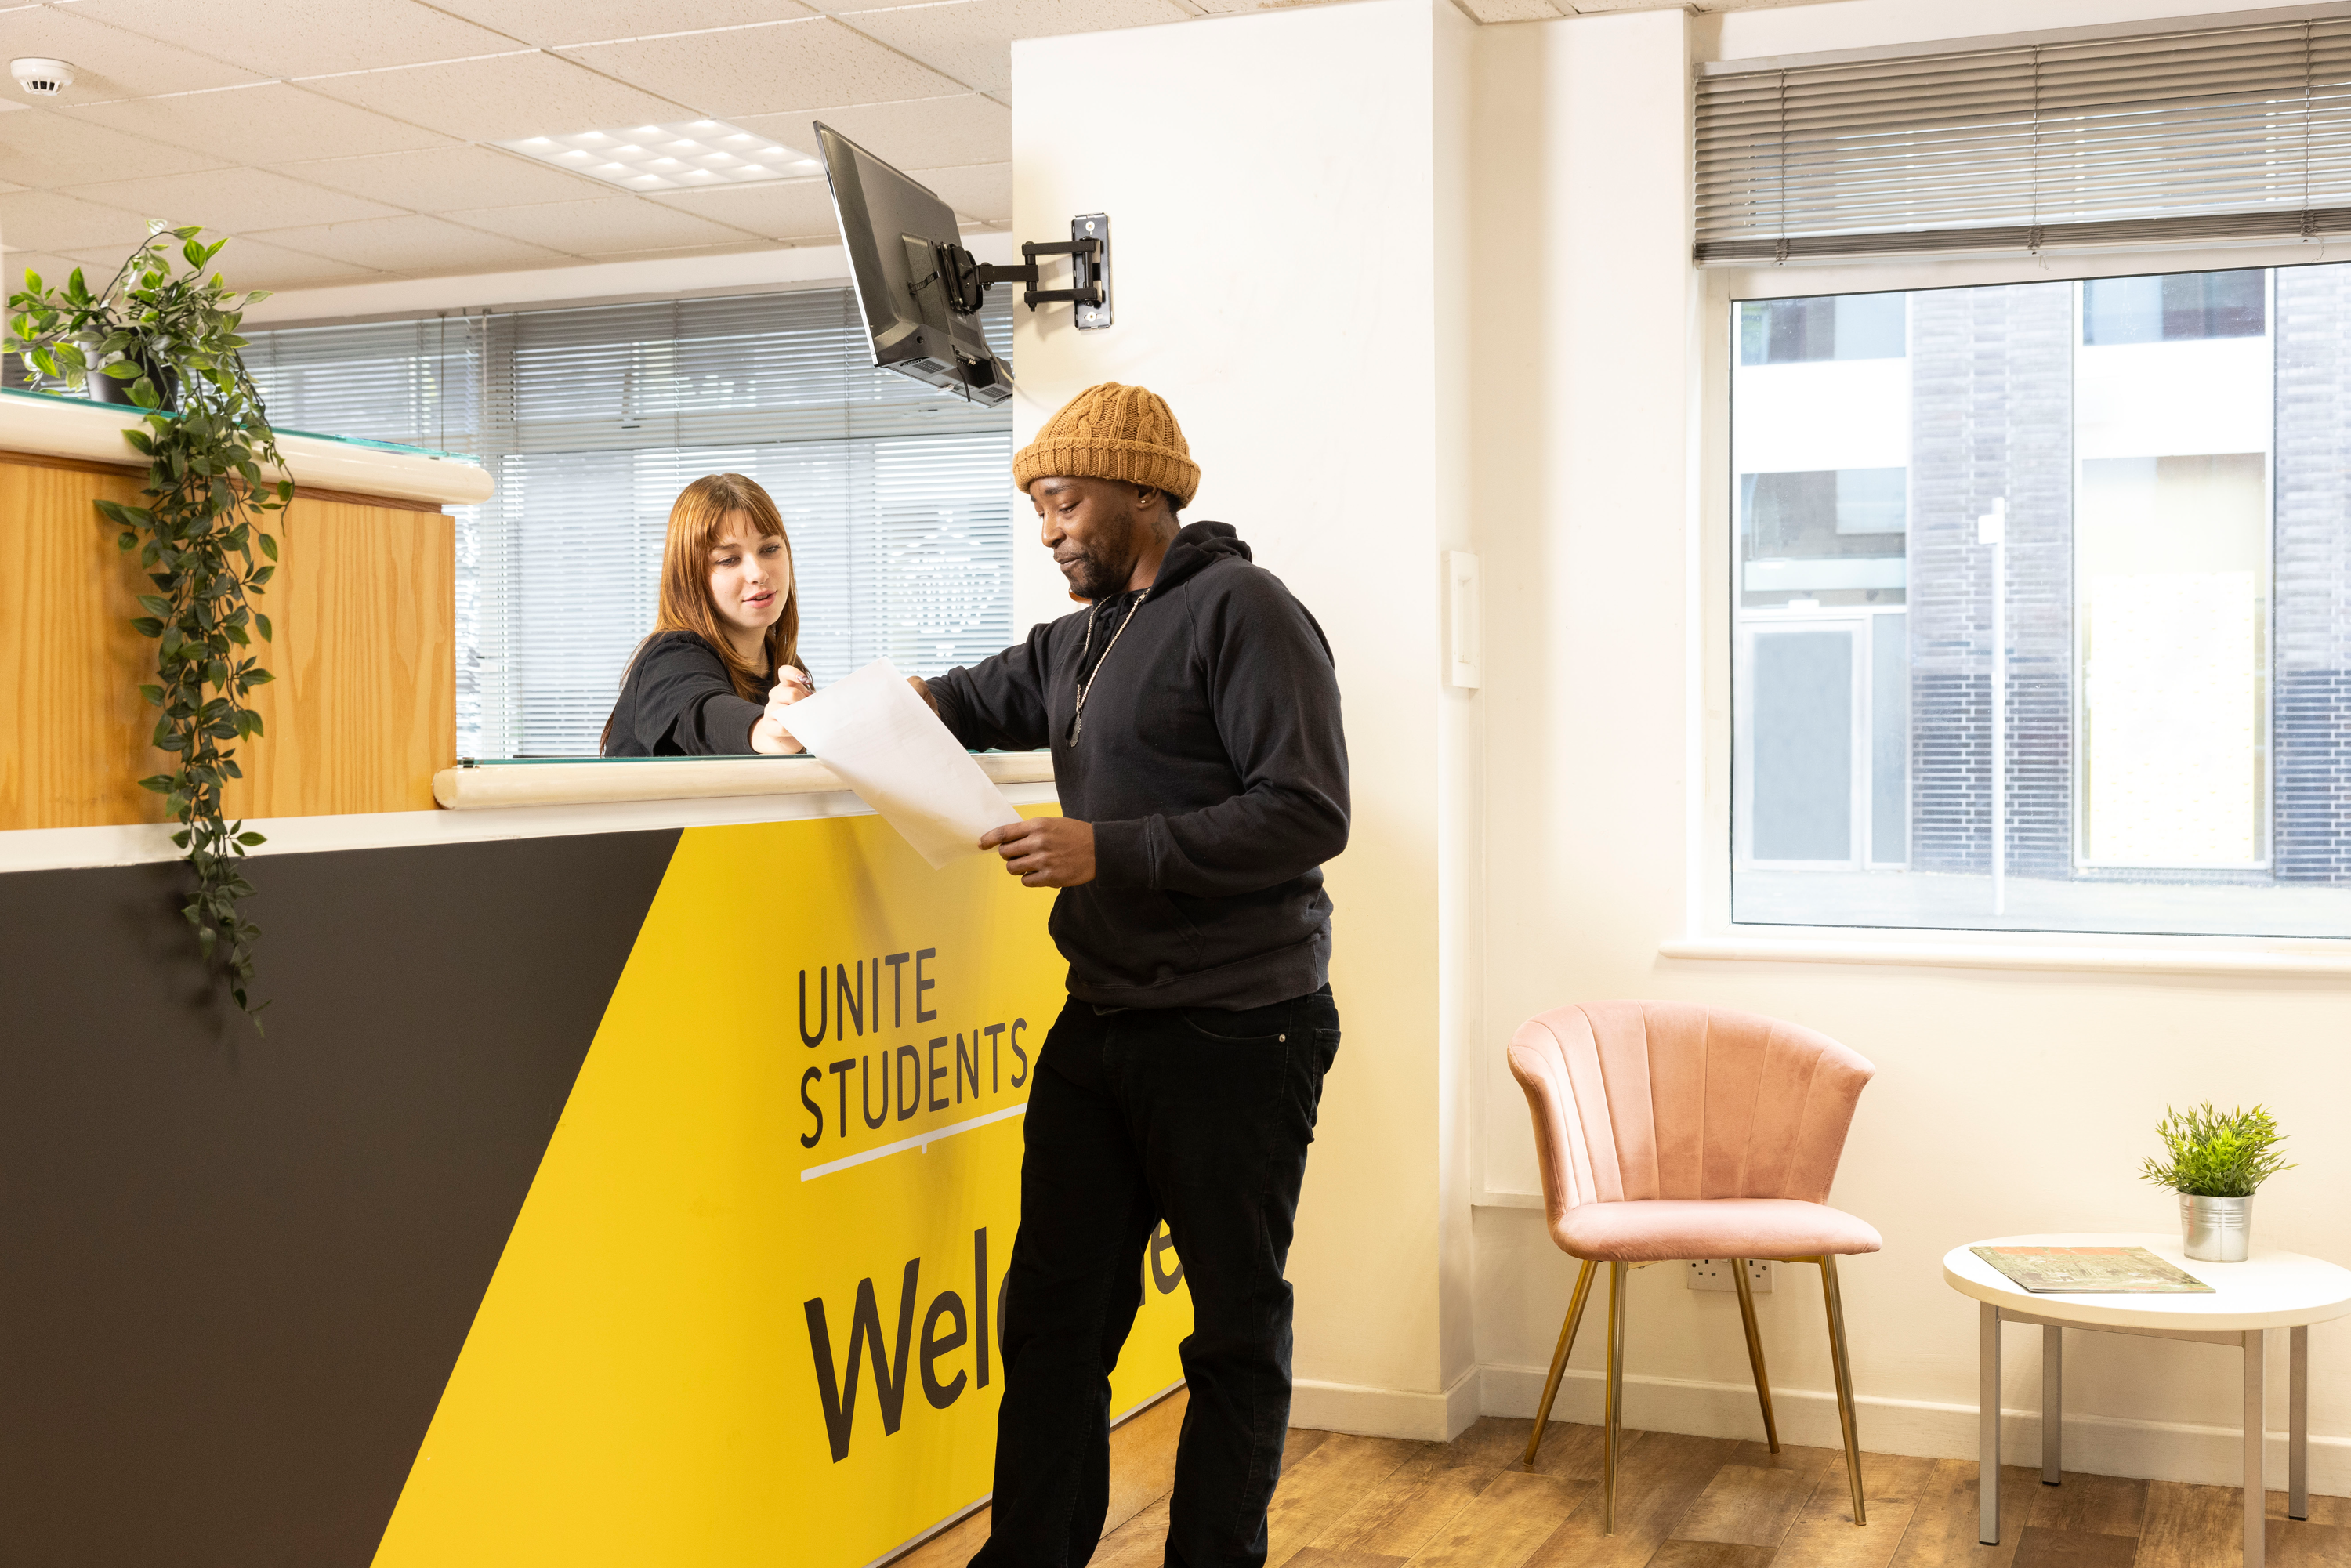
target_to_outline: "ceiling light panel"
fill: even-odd
[[[813,177],[823,172],[820,163],[796,150],[724,121],[704,120],[528,138],[497,142],[500,147],[632,192],[660,192],[712,188]]]

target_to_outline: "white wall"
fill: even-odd
[[[1976,1312],[1941,1282],[1938,1258],[1951,1246],[1996,1235],[2064,1228],[2167,1230],[2177,1222],[2167,1195],[2134,1178],[2166,1101],[2268,1102],[2287,1121],[2303,1167],[2275,1180],[2258,1202],[2260,1242],[2351,1261],[2351,1158],[2335,1127],[2351,1098],[2351,999],[2340,982],[1662,959],[1658,941],[1720,920],[1728,786],[1727,478],[1721,419],[1725,292],[1687,266],[1687,56],[1776,54],[2156,14],[2147,4],[1985,5],[1967,13],[1906,0],[1861,1],[1708,18],[1657,13],[1482,30],[1477,57],[1476,272],[1514,284],[1477,322],[1476,494],[1489,586],[1487,1180],[1505,1191],[1537,1189],[1523,1104],[1498,1054],[1515,1020],[1572,998],[1645,995],[1719,1003],[1793,1019],[1846,1041],[1876,1062],[1834,1197],[1882,1229],[1887,1249],[1843,1270],[1865,1444],[1886,1451],[1972,1454]],[[2068,1359],[2068,1466],[2222,1482],[2234,1479],[2238,1355],[2219,1349],[2075,1334]],[[1732,1296],[1689,1293],[1677,1270],[1658,1268],[1631,1281],[1631,1424],[1759,1436]],[[1479,1346],[1488,1410],[1531,1413],[1573,1276],[1532,1210],[1495,1206],[1477,1214]],[[1786,1267],[1761,1315],[1784,1431],[1800,1442],[1835,1442],[1817,1274]],[[2351,1322],[2313,1330],[2313,1485],[2351,1491]],[[2035,1330],[2012,1332],[2006,1394],[2014,1458],[2036,1453]],[[1888,286],[1889,273],[1852,267],[1765,278],[1759,293]],[[1579,1351],[1562,1408],[1585,1420],[1596,1411],[1597,1333]],[[2273,1355],[2272,1427],[2283,1427],[2283,1354]]]
[[[1304,1422],[1435,1437],[1453,1433],[1475,1415],[1468,1200],[1476,1174],[1468,1116],[1477,1086],[1462,1054],[1477,1042],[1474,706],[1440,686],[1438,555],[1470,544],[1463,162],[1470,27],[1445,0],[1379,0],[1015,45],[1015,235],[1023,239],[1064,236],[1071,215],[1102,210],[1112,218],[1115,325],[1081,334],[1063,307],[1019,315],[1017,428],[1022,441],[1071,394],[1102,380],[1141,382],[1170,400],[1205,474],[1188,518],[1228,520],[1319,618],[1336,650],[1354,764],[1353,841],[1329,874],[1337,912],[1333,981],[1345,1031],[1311,1157],[1290,1274],[1298,1294],[1297,1416]],[[1039,615],[1069,608],[1043,552],[1023,543],[1031,559],[1022,603]]]

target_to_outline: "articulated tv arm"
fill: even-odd
[[[1071,220],[1071,238],[1066,242],[1023,242],[1023,266],[1002,267],[978,262],[960,245],[945,247],[948,304],[957,314],[971,315],[980,309],[987,290],[998,284],[1023,284],[1021,301],[1032,311],[1041,303],[1071,302],[1077,328],[1085,330],[1111,325],[1108,223],[1106,214],[1083,214]],[[1072,286],[1065,289],[1040,289],[1040,256],[1070,256]]]

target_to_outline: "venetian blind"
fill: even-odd
[[[485,334],[484,318],[461,316],[302,329],[252,332],[244,357],[263,395],[275,428],[376,440],[469,455],[478,455],[483,438],[481,357]]]
[[[475,456],[492,450],[484,398],[487,319],[477,314],[344,325],[249,331],[244,359],[262,393],[275,428],[382,441]],[[479,573],[485,522],[495,522],[494,505],[456,510],[456,699],[460,752],[484,756],[481,747],[483,700],[481,644],[486,618],[495,632],[502,584]]]
[[[591,755],[629,656],[653,623],[662,543],[671,503],[687,482],[709,472],[742,472],[775,497],[792,538],[804,663],[820,685],[884,654],[912,674],[934,674],[1000,650],[1011,640],[1010,416],[872,366],[851,291],[824,290],[472,317],[478,451],[499,481],[496,497],[459,517],[461,753],[486,757]],[[287,369],[319,357],[308,336],[392,329],[340,327],[258,335],[248,358],[285,426],[419,442],[401,377],[303,379]],[[995,300],[981,317],[993,347],[1009,361],[1010,306]]]
[[[2127,37],[2069,37],[1941,54],[1754,68],[1737,61],[1704,68],[1696,87],[1697,260],[1719,265],[1900,254],[2033,250],[2156,242],[2294,237],[2351,230],[2351,16],[2335,15]]]

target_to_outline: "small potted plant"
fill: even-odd
[[[2220,1113],[2209,1102],[2186,1113],[2168,1109],[2156,1129],[2167,1146],[2168,1159],[2147,1158],[2142,1176],[2179,1194],[2184,1252],[2190,1259],[2207,1261],[2243,1261],[2250,1253],[2250,1210],[2254,1193],[2265,1179],[2290,1167],[2276,1146],[2284,1140],[2271,1114],[2262,1106]]]
[[[92,294],[77,267],[61,288],[47,288],[37,274],[26,273],[25,287],[8,298],[12,330],[36,391],[48,391],[50,382],[85,391],[93,400],[170,411],[179,407],[177,361],[192,353],[202,353],[221,290],[204,286],[200,269],[224,241],[207,247],[196,243],[197,227],[170,228],[157,222],[143,245],[127,258],[106,287]],[[190,263],[191,276],[173,277],[170,251],[183,250]]]

